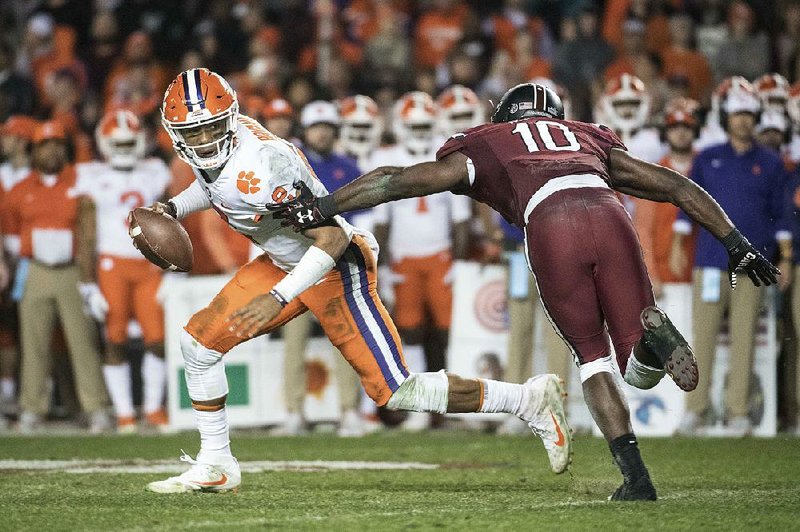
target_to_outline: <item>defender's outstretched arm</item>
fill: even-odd
[[[780,271],[765,258],[735,227],[719,204],[702,188],[681,174],[661,166],[643,161],[622,150],[616,148],[611,150],[609,161],[611,185],[615,190],[640,198],[662,202],[670,202],[681,208],[692,219],[704,227],[724,245],[729,255],[728,271],[730,284],[735,290],[737,279],[736,272],[745,272],[756,286],[775,284]]]
[[[680,173],[665,167],[638,159],[626,151],[614,148],[610,151],[609,166],[612,188],[629,195],[658,202],[670,202],[681,208],[692,219],[701,225],[720,240],[726,237],[734,227],[727,215],[715,200],[702,188]]]
[[[298,198],[290,202],[268,207],[273,213],[273,217],[283,220],[283,225],[295,227],[296,231],[316,226],[325,220],[339,213],[373,207],[380,204],[405,198],[418,197],[469,186],[469,174],[466,156],[458,152],[454,152],[441,160],[417,164],[406,168],[394,167],[380,167],[360,177],[329,195],[315,198],[303,183],[298,184],[301,192]]]

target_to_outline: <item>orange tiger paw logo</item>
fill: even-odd
[[[240,192],[244,194],[251,194],[259,192],[262,189],[258,186],[261,180],[255,177],[253,171],[246,172],[242,171],[238,174],[237,183],[237,187]]]

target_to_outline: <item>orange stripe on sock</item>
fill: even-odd
[[[214,412],[222,410],[225,406],[224,404],[220,405],[204,405],[192,403],[192,408],[199,411],[210,412]]]

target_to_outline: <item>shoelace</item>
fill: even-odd
[[[198,465],[198,462],[189,455],[182,449],[181,450],[182,455],[180,457],[180,461],[189,463],[191,465]]]

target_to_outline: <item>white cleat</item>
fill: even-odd
[[[150,482],[147,486],[147,490],[156,493],[185,493],[198,491],[203,492],[222,492],[231,491],[236,492],[241,482],[241,474],[239,464],[233,456],[221,459],[223,463],[213,464],[196,461],[184,452],[179,459],[190,464],[191,468],[180,475],[161,481]]]
[[[564,406],[565,393],[562,380],[556,374],[544,374],[531,378],[523,385],[528,393],[528,403],[520,416],[528,425],[535,435],[541,438],[549,458],[551,469],[554,473],[559,474],[565,472],[572,461],[572,433],[567,421]]]

